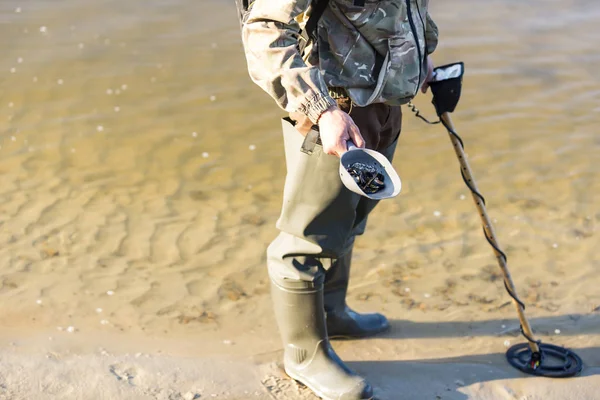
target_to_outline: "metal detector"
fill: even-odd
[[[429,83],[433,96],[432,102],[440,121],[431,122],[422,116],[419,110],[411,103],[407,104],[417,117],[430,124],[442,123],[447,130],[459,161],[463,180],[470,190],[482,221],[484,236],[493,249],[504,276],[504,285],[516,308],[520,322],[520,331],[528,342],[514,345],[508,349],[506,356],[509,363],[514,367],[528,374],[549,377],[569,377],[579,374],[583,368],[583,362],[577,354],[565,348],[549,344],[544,344],[539,340],[535,340],[531,327],[524,313],[525,305],[516,295],[516,290],[507,266],[507,257],[498,244],[492,223],[486,212],[485,200],[478,190],[465,154],[463,142],[453,126],[450,115],[456,107],[460,98],[464,66],[462,62],[436,67],[433,72],[433,81]]]

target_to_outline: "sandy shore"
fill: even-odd
[[[213,334],[194,339],[150,338],[121,334],[104,335],[61,332],[49,332],[47,337],[39,332],[35,337],[3,339],[0,357],[0,399],[212,399],[317,399],[308,391],[285,376],[278,361],[281,357],[280,349],[256,354],[254,349],[245,348],[247,339],[255,343],[261,339],[238,336],[220,343]],[[553,327],[576,336],[553,335],[552,343],[573,345],[587,365],[581,377],[565,379],[550,379],[522,375],[507,364],[504,357],[504,341],[519,342],[514,336],[515,321],[504,321],[506,328],[500,330],[499,321],[488,321],[461,323],[393,321],[393,331],[376,339],[335,342],[335,348],[353,369],[363,374],[376,386],[376,399],[529,399],[596,399],[600,376],[599,317],[573,317],[533,320],[537,327],[549,329]],[[593,340],[585,332],[596,333]],[[465,330],[464,338],[457,334]]]

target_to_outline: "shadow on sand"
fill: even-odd
[[[521,399],[532,393],[536,396],[545,396],[551,389],[557,393],[555,399],[569,398],[570,388],[576,388],[587,377],[600,374],[600,348],[596,347],[574,349],[584,362],[584,370],[578,377],[562,379],[541,378],[525,374],[509,365],[504,353],[485,354],[423,360],[381,361],[370,361],[348,362],[350,367],[364,376],[377,388],[376,395],[378,400],[423,399],[439,399],[460,400],[476,398]],[[386,334],[379,336],[380,339],[437,338],[485,336],[519,336],[519,323],[517,319],[493,319],[495,320],[427,323],[398,320],[390,321],[391,329]],[[535,332],[539,334],[553,333],[555,329],[560,328],[561,336],[588,335],[600,333],[600,314],[587,315],[573,314],[564,316],[531,318],[530,322]],[[530,392],[525,389],[515,389],[512,384],[501,381],[519,378],[542,380],[540,384],[530,385]],[[481,391],[476,397],[467,394],[460,388],[475,385],[475,390]],[[522,383],[517,386],[528,386]]]
[[[588,359],[600,359],[600,347],[577,349],[577,353],[583,358],[585,367],[581,375],[571,378],[559,379],[543,378],[525,374],[511,367],[507,362],[504,353],[500,353],[422,360],[384,361],[371,361],[349,362],[348,366],[364,376],[376,387],[376,400],[424,400],[428,399],[461,400],[477,398],[463,393],[460,388],[476,385],[474,389],[481,392],[481,398],[492,399],[521,399],[528,395],[535,394],[534,398],[539,398],[551,391],[556,392],[556,397],[543,397],[557,399],[575,398],[562,396],[560,392],[569,392],[569,386],[576,387],[581,385],[586,376],[600,375],[600,367],[589,366]],[[519,378],[533,379],[542,381],[531,386],[531,392],[522,391],[520,393],[509,384],[501,381]],[[487,383],[485,390],[480,389]],[[518,385],[527,387],[525,383]],[[543,393],[538,393],[541,387]]]
[[[519,332],[519,320],[515,319],[497,319],[478,321],[428,322],[416,322],[405,320],[396,320],[390,321],[391,329],[385,334],[379,337],[394,339],[419,338],[438,338],[480,336],[517,336]],[[600,314],[568,314],[570,315],[533,318],[528,318],[535,334],[547,335],[554,334],[555,329],[560,329],[560,336],[600,334]]]
[[[572,347],[584,362],[583,372],[578,376],[570,378],[545,378],[526,374],[514,368],[507,362],[505,352],[449,357],[406,360],[393,360],[394,354],[387,355],[388,360],[376,361],[351,361],[346,363],[350,368],[366,378],[375,388],[375,400],[464,400],[471,399],[484,400],[533,399],[562,400],[590,400],[598,398],[596,375],[600,375],[600,347]],[[485,321],[417,322],[402,320],[390,321],[391,329],[373,340],[431,339],[481,337],[520,337],[515,342],[526,342],[519,334],[519,323],[517,319],[494,319]],[[600,334],[600,314],[572,314],[561,316],[530,318],[530,323],[537,334],[553,333],[558,327],[562,333],[555,339],[546,342],[562,346],[559,338]],[[306,388],[298,398],[295,390],[281,387],[278,393],[270,393],[273,399],[318,399]],[[367,348],[369,339],[361,339],[361,346]],[[443,347],[443,341],[436,341],[435,345]],[[278,350],[277,357],[281,360],[282,354]],[[274,357],[272,352],[267,358]]]

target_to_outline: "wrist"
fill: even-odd
[[[338,109],[338,106],[336,105],[331,105],[321,113],[318,117],[316,121],[317,126],[318,125],[324,115],[332,112],[337,109]]]
[[[298,110],[303,113],[315,124],[316,124],[321,115],[332,106],[337,106],[337,102],[327,94],[321,93],[316,93],[306,99],[304,104]]]

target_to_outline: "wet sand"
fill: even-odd
[[[78,2],[71,0],[0,3],[0,50],[0,240],[0,399],[203,399],[315,399],[281,373],[281,345],[269,301],[264,251],[275,235],[284,177],[284,162],[278,118],[284,114],[247,78],[233,5],[226,1],[204,0],[202,4],[186,1]],[[507,346],[524,341],[492,252],[482,235],[478,216],[464,186],[446,133],[438,126],[426,126],[405,110],[404,127],[394,164],[404,183],[398,198],[381,203],[356,246],[349,301],[358,311],[382,310],[392,321],[392,331],[376,339],[337,342],[333,345],[344,360],[374,383],[378,399],[595,399],[600,385],[600,312],[598,238],[600,84],[597,45],[600,8],[594,1],[535,1],[524,4],[496,0],[473,7],[472,1],[432,2],[432,14],[443,32],[435,60],[439,64],[462,60],[467,65],[462,99],[452,119],[464,140],[473,172],[487,203],[519,293],[536,334],[543,341],[576,349],[585,361],[583,377],[561,380],[528,377],[511,368],[503,357]],[[433,118],[429,96],[419,96],[414,104]]]

